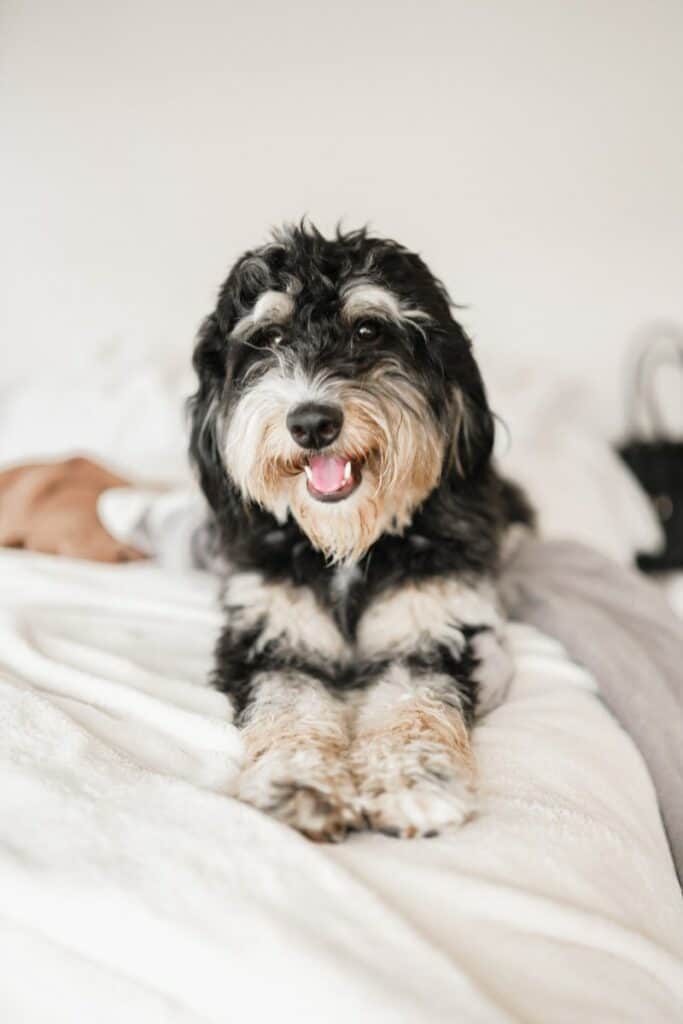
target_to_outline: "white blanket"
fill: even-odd
[[[475,741],[481,776],[480,813],[461,830],[432,840],[402,841],[365,833],[335,847],[314,844],[228,796],[240,758],[239,738],[229,722],[227,702],[204,685],[218,618],[212,602],[216,582],[207,576],[165,574],[150,564],[110,568],[3,551],[0,555],[0,1019],[4,1022],[72,1022],[321,1021],[539,1021],[674,1021],[683,1018],[683,908],[648,775],[633,745],[600,704],[591,679],[553,643],[525,626],[511,629],[518,670],[509,700],[476,728]]]

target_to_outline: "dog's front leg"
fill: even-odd
[[[371,828],[406,837],[435,834],[447,826],[461,824],[475,808],[475,767],[469,732],[477,706],[490,707],[500,699],[510,678],[510,666],[502,642],[502,625],[490,593],[463,585],[454,579],[408,584],[385,595],[368,608],[360,623],[358,633],[359,654],[367,663],[369,677],[376,680],[358,695],[354,738],[350,762],[359,791],[360,807]]]
[[[308,588],[266,582],[256,573],[241,573],[230,579],[224,598],[229,621],[218,646],[215,684],[232,696],[244,741],[245,760],[239,783],[238,797],[317,840],[337,840],[358,824],[355,787],[347,763],[350,738],[348,708],[334,688],[335,672],[342,670],[347,653],[345,641],[330,616],[319,605]]]

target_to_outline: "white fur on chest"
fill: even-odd
[[[283,583],[265,582],[259,572],[237,573],[227,582],[222,603],[240,630],[252,628],[263,622],[257,645],[262,648],[272,641],[284,643],[293,650],[315,655],[323,659],[343,661],[347,654],[346,641],[329,613],[322,610],[310,588]]]
[[[460,651],[464,648],[463,626],[487,626],[495,629],[499,626],[501,619],[496,607],[494,590],[488,583],[475,588],[456,580],[437,579],[405,584],[373,603],[362,616],[357,633],[358,650],[365,656],[398,655],[439,643],[445,643]]]

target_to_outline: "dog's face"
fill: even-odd
[[[226,476],[246,503],[255,502],[283,522],[291,513],[305,534],[332,561],[357,561],[383,532],[402,532],[415,511],[446,474],[473,475],[490,456],[494,430],[481,379],[466,336],[451,315],[447,294],[419,257],[391,241],[372,238],[362,231],[325,239],[313,228],[303,226],[276,234],[272,243],[242,256],[221,289],[217,310],[202,326],[193,361],[201,382],[192,404],[192,455],[199,466],[204,489],[215,508]]]

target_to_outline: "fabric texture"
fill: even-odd
[[[593,679],[558,644],[527,625],[511,624],[510,641],[517,672],[507,700],[475,727],[474,742],[480,777],[478,815],[462,828],[434,839],[402,841],[365,832],[338,846],[317,845],[230,796],[242,753],[225,698],[206,684],[218,623],[217,580],[208,573],[167,571],[150,562],[111,567],[5,550],[0,553],[0,901],[0,1019],[25,1024],[95,1020],[104,1024],[191,1024],[237,1020],[439,1024],[443,1021],[569,1023],[577,1020],[668,1023],[683,1016],[683,906],[647,769],[633,743],[597,698]]]
[[[589,548],[572,542],[542,542],[532,539],[525,540],[507,567],[501,582],[502,594],[510,617],[532,624],[564,645],[572,658],[587,667],[598,682],[601,697],[641,751],[653,779],[679,877],[683,881],[683,626],[657,587],[634,572],[620,567]]]
[[[529,536],[516,546],[500,581],[501,593],[510,617],[531,624],[563,643],[572,658],[586,667],[598,682],[602,698],[641,751],[654,781],[679,878],[683,881],[683,626],[659,589],[641,576],[583,545],[573,542],[541,540]],[[145,502],[140,492],[125,489],[106,492],[100,500],[100,514],[108,528],[123,541],[136,544],[159,557],[164,564],[226,571],[207,538],[206,506],[190,492],[172,492],[162,497],[149,495]]]

